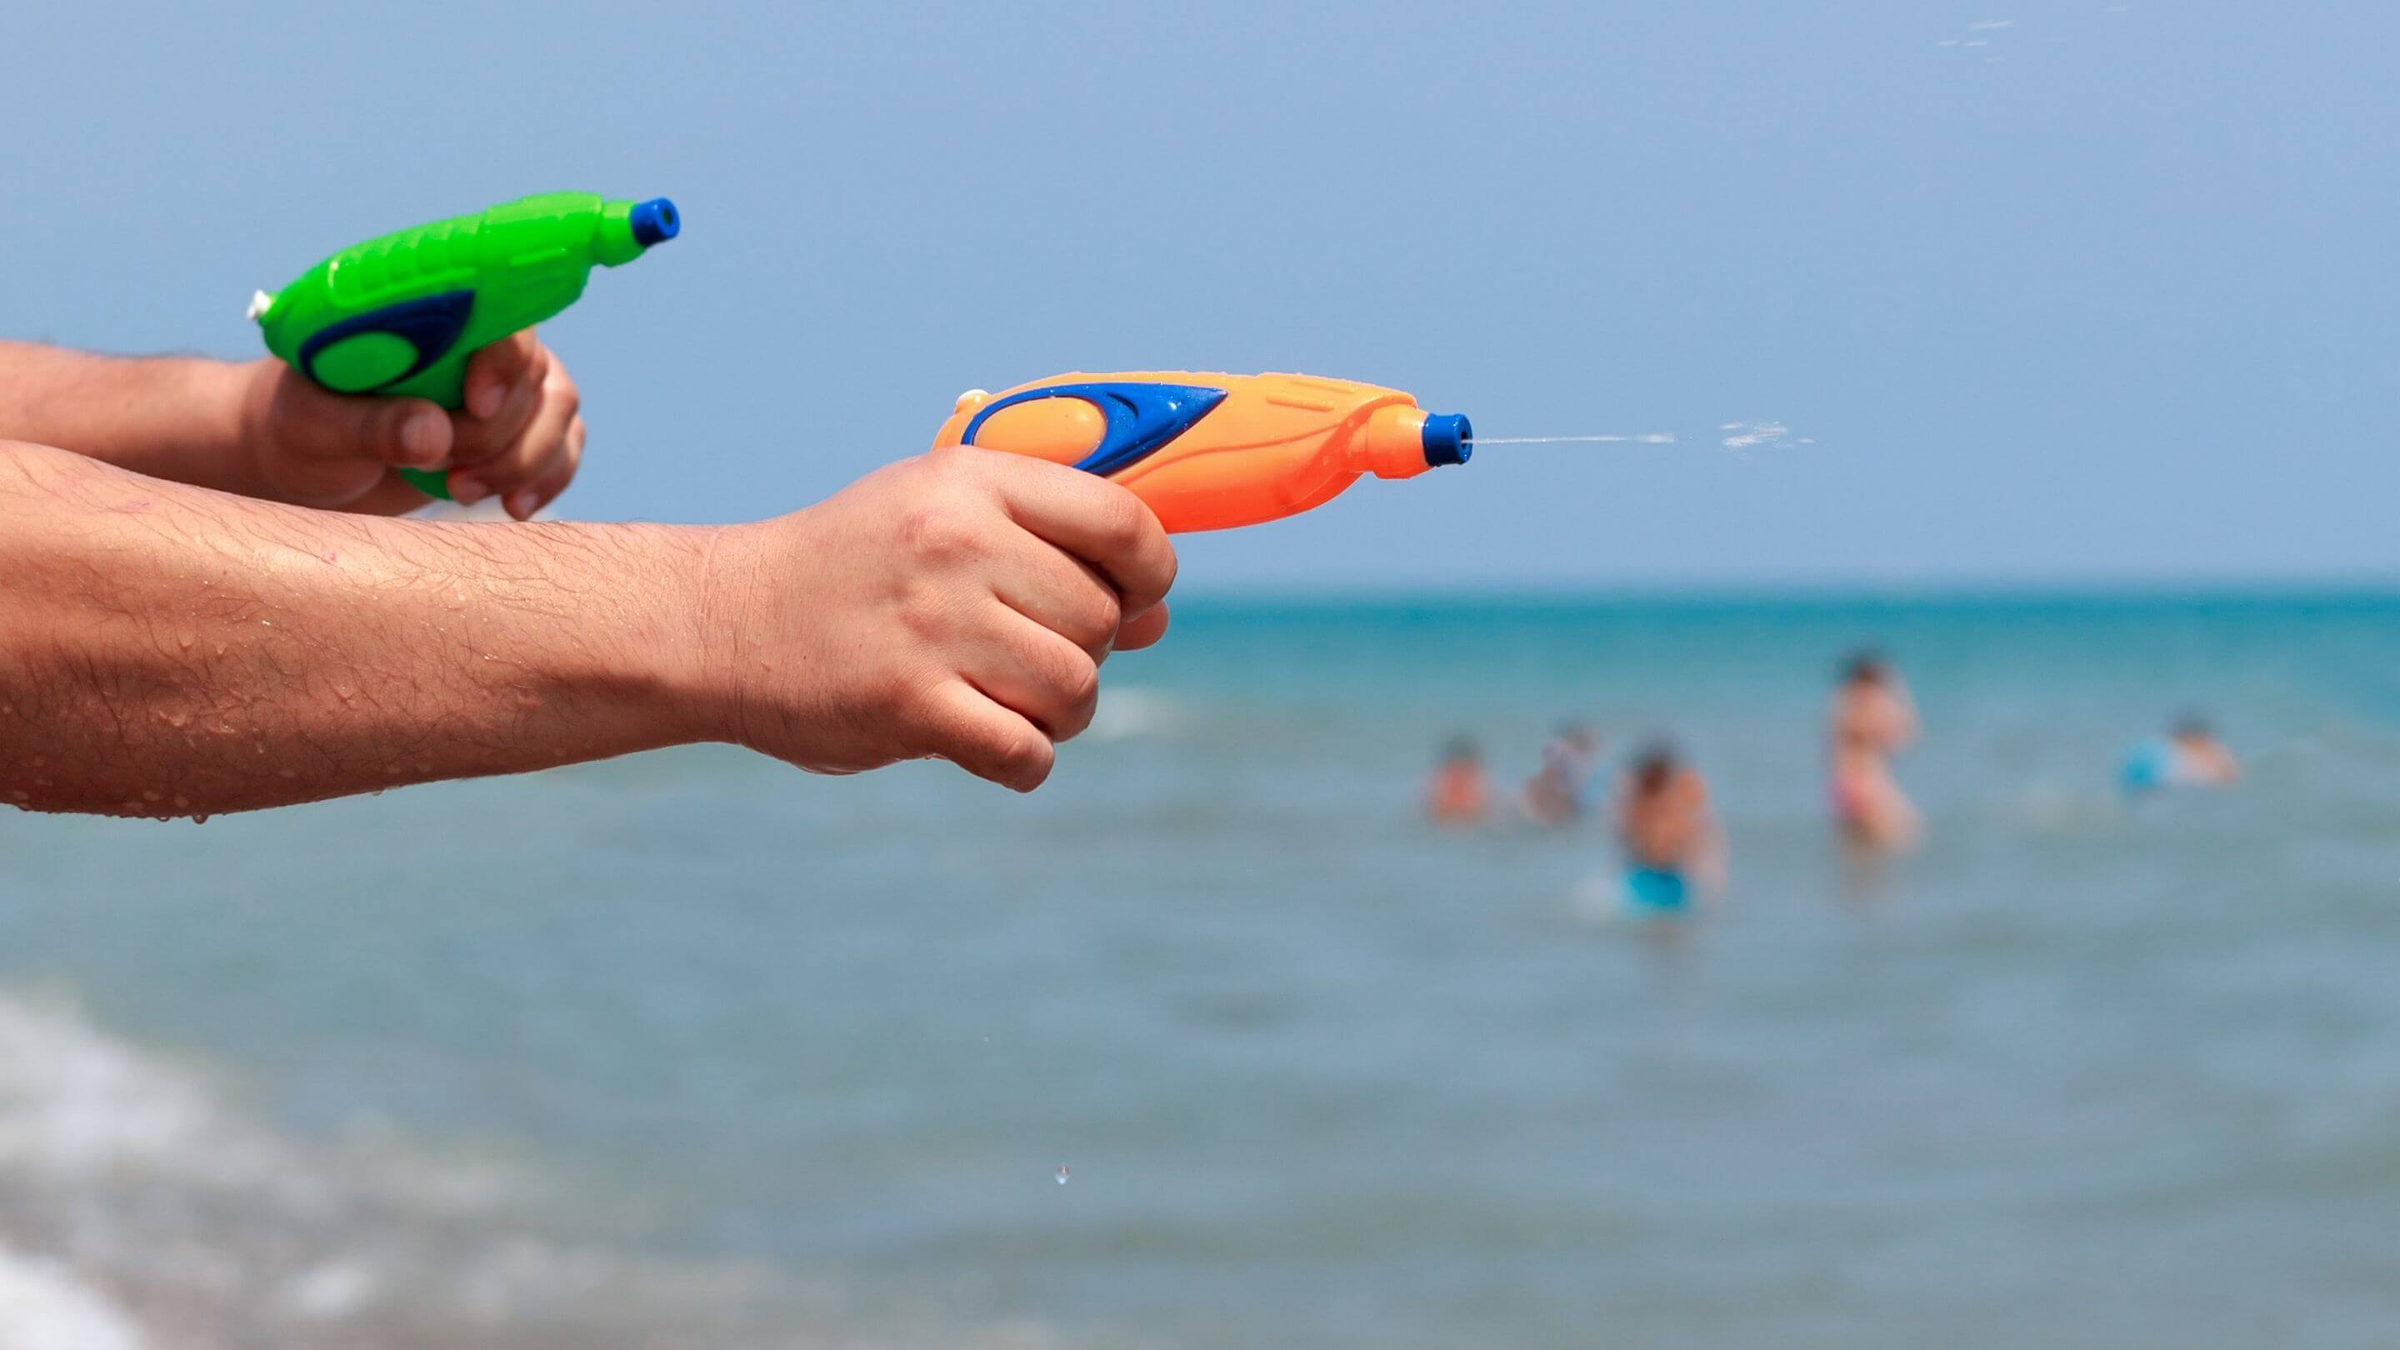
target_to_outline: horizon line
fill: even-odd
[[[1270,582],[1184,582],[1168,601],[1326,603],[1633,601],[1742,602],[2020,600],[2167,601],[2331,599],[2400,601],[2400,574],[2386,576],[1994,578],[1944,578],[1910,582],[1833,579],[1790,581],[1734,580],[1505,580],[1409,584],[1367,581],[1293,585]]]

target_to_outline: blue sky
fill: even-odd
[[[1672,433],[1670,445],[1490,449],[1464,470],[1359,488],[1310,517],[1185,544],[1190,587],[2030,582],[2390,576],[2396,559],[2392,223],[2400,217],[2400,20],[2388,7],[2078,2],[1628,5],[580,4],[573,13],[436,1],[405,6],[36,6],[0,21],[0,177],[13,208],[0,226],[0,332],[110,350],[255,351],[243,301],[355,238],[543,189],[674,195],[689,220],[682,242],[595,284],[550,335],[584,383],[596,434],[568,515],[723,521],[797,507],[928,441],[956,393],[1078,368],[1296,369],[1398,385],[1494,434]],[[1738,453],[1720,426],[1761,421],[1789,431]]]

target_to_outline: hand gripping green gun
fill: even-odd
[[[475,351],[563,312],[581,296],[593,264],[616,267],[679,235],[680,215],[665,197],[634,204],[577,192],[540,195],[384,236],[337,252],[276,294],[256,294],[248,315],[262,326],[269,351],[317,384],[336,392],[419,397],[453,410],[463,406],[465,369]],[[447,499],[444,472],[403,468],[399,472],[421,491]]]

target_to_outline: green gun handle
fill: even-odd
[[[397,471],[405,481],[422,493],[438,500],[450,500],[450,495],[446,482],[446,472],[405,467],[400,467]]]
[[[453,412],[464,406],[464,385],[466,368],[474,353],[454,348],[422,372],[404,381],[379,391],[379,395],[412,397],[425,399]],[[450,500],[446,481],[447,471],[401,467],[398,471],[401,477],[418,490],[438,500]]]

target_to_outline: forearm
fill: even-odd
[[[118,358],[23,343],[0,342],[0,438],[59,447],[154,477],[260,496],[254,458],[242,452],[251,366],[191,357]]]
[[[704,738],[714,733],[702,659],[710,530],[653,526],[410,524],[289,508],[134,476],[55,449],[0,442],[0,801],[35,809],[140,814],[199,814],[272,806],[437,779],[528,770]]]

